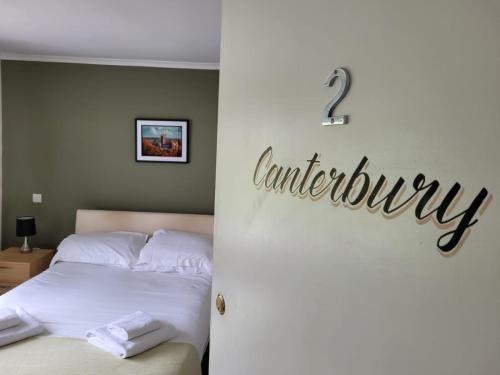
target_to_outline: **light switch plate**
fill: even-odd
[[[32,198],[33,203],[42,203],[42,194],[37,193],[33,193]]]

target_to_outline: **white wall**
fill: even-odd
[[[210,367],[215,374],[352,374],[389,375],[412,374],[500,374],[500,252],[498,236],[500,209],[495,199],[500,195],[499,161],[500,117],[500,4],[489,0],[398,1],[394,0],[306,1],[232,0],[223,4],[218,160],[216,192],[216,244],[214,292],[224,291],[228,307],[225,317],[213,316],[212,344],[215,354]],[[257,160],[267,146],[272,146],[276,164],[304,167],[315,152],[320,153],[320,169],[336,168],[351,173],[365,154],[370,160],[368,171],[374,177],[383,173],[393,184],[400,175],[411,183],[418,172],[440,181],[444,193],[457,181],[465,188],[457,209],[465,209],[481,188],[486,187],[494,198],[456,255],[446,257],[439,253],[435,243],[444,230],[431,223],[417,224],[413,207],[390,220],[365,208],[332,207],[327,197],[317,201],[255,188],[252,179]],[[346,66],[352,73],[352,88],[336,112],[351,115],[351,123],[343,127],[321,127],[321,112],[334,91],[323,86],[324,79],[335,67]]]

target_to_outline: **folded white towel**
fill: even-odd
[[[0,308],[0,331],[1,331],[5,329],[13,327],[22,322],[16,312],[8,308]]]
[[[130,340],[134,338],[158,329],[160,328],[161,324],[158,320],[153,319],[150,315],[140,311],[135,312],[115,321],[108,324],[107,328],[111,334],[122,340]]]
[[[32,336],[38,335],[44,331],[44,327],[37,321],[27,313],[21,308],[16,308],[16,312],[20,319],[20,323],[13,327],[0,331],[0,347],[18,341],[25,339]]]
[[[146,334],[137,337],[131,340],[122,340],[112,335],[108,330],[106,326],[104,326],[91,330],[86,333],[86,337],[89,343],[118,357],[123,358],[134,356],[173,338],[177,333],[175,327],[169,324],[162,323],[160,328]]]

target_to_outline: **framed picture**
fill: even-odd
[[[136,161],[163,162],[187,163],[188,147],[188,120],[160,120],[136,119]]]

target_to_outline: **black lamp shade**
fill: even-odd
[[[31,236],[36,234],[36,231],[35,218],[31,216],[21,216],[23,217],[18,217],[16,220],[16,236],[21,237],[27,236]]]

